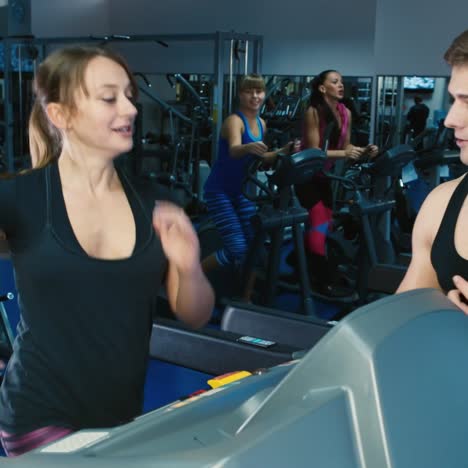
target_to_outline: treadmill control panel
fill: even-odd
[[[249,336],[242,336],[237,339],[238,343],[239,342],[245,343],[251,345],[260,347],[264,348],[268,348],[276,344],[276,342],[272,341]]]

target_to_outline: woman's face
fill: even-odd
[[[326,77],[322,85],[319,86],[319,91],[323,93],[327,97],[332,99],[341,100],[344,96],[344,86],[343,82],[342,77],[339,73],[335,72],[329,72]]]
[[[96,57],[90,61],[85,72],[85,83],[88,95],[81,90],[76,93],[76,110],[72,113],[66,133],[70,143],[81,148],[91,154],[100,154],[106,157],[113,157],[131,150],[133,145],[133,124],[138,111],[133,103],[131,83],[126,71],[117,63],[110,59],[103,57]]]
[[[261,107],[263,104],[265,97],[265,90],[258,88],[250,88],[239,92],[240,108],[244,110],[248,110],[252,112],[259,112]]]

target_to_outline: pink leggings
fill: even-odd
[[[7,456],[10,457],[18,456],[44,445],[59,439],[75,431],[71,429],[54,426],[48,426],[20,435],[10,434],[0,430],[0,440]]]

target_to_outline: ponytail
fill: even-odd
[[[41,168],[46,166],[58,158],[60,154],[62,145],[62,139],[58,130],[50,124],[43,108],[36,98],[36,100],[33,105],[29,121],[29,143],[32,165],[33,169]]]

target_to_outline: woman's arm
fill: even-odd
[[[237,115],[233,114],[226,118],[221,131],[222,137],[226,139],[228,143],[230,156],[234,158],[240,158],[248,154],[252,154],[260,156],[267,151],[267,147],[262,141],[247,143],[249,144],[242,144],[242,135],[244,130],[242,121]]]
[[[312,106],[306,111],[305,118],[305,148],[316,148],[320,149],[319,115],[316,109]],[[336,158],[344,158],[359,159],[359,158],[363,152],[363,149],[350,144],[351,120],[350,111],[347,109],[349,121],[349,125],[347,130],[347,134],[344,146],[344,149],[336,150],[327,150],[327,157]]]
[[[214,294],[210,284],[201,269],[199,241],[191,222],[182,209],[171,203],[158,201],[153,214],[153,225],[160,238],[163,249],[169,263],[166,286],[169,303],[176,316],[187,324],[195,328],[203,326],[210,318],[214,305]]]
[[[210,320],[214,305],[214,294],[212,289],[200,266],[189,271],[180,270],[173,262],[169,262],[169,267],[166,286],[169,303],[172,309],[178,318],[188,325],[194,328],[198,328],[203,326]]]

